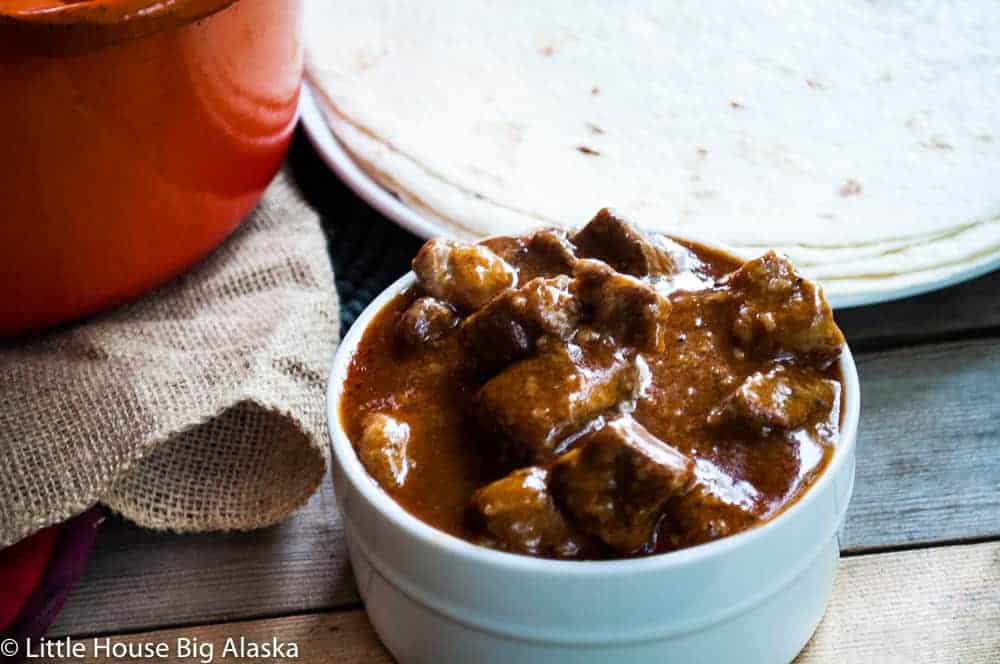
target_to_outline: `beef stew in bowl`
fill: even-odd
[[[664,553],[719,539],[767,522],[798,500],[827,468],[840,440],[843,375],[838,361],[845,341],[818,286],[798,275],[787,259],[771,253],[747,262],[705,246],[642,233],[605,209],[575,234],[547,228],[525,236],[493,238],[476,245],[432,239],[412,262],[418,284],[396,295],[368,324],[351,360],[340,396],[340,421],[367,472],[406,511],[435,528],[473,543],[513,553],[561,559],[613,559]]]
[[[839,550],[838,536],[853,489],[860,397],[856,367],[816,289],[776,255],[747,264],[709,247],[645,236],[606,213],[585,234],[546,230],[518,238],[494,238],[475,245],[433,242],[415,268],[375,298],[343,338],[332,367],[327,408],[332,448],[332,477],[354,575],[370,621],[386,647],[400,662],[565,663],[696,661],[759,664],[791,661],[815,631],[832,591]],[[734,508],[752,515],[745,523],[730,524]],[[694,374],[684,379],[681,366],[697,359]],[[474,275],[457,287],[454,274]]]

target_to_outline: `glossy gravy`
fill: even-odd
[[[670,499],[651,536],[632,550],[610,546],[593,532],[583,532],[570,557],[602,559],[667,552],[709,541],[764,523],[799,498],[829,464],[838,440],[842,380],[836,362],[810,364],[787,352],[751,352],[734,332],[734,307],[723,278],[741,267],[739,259],[697,244],[667,241],[675,268],[671,274],[643,277],[671,306],[661,322],[662,347],[652,352],[602,340],[592,344],[578,331],[568,346],[583,348],[583,371],[601,372],[622,357],[643,359],[649,370],[646,385],[628,414],[651,434],[692,460],[695,480],[707,497],[695,502],[681,495]],[[524,458],[495,452],[515,428],[500,433],[482,417],[484,374],[470,367],[469,352],[456,328],[430,343],[416,345],[400,341],[400,318],[427,289],[416,287],[397,296],[371,322],[352,362],[342,398],[341,414],[348,436],[358,446],[365,436],[365,426],[372,414],[387,414],[408,427],[406,478],[397,486],[383,486],[400,505],[426,523],[463,539],[514,550],[484,533],[483,517],[472,507],[473,496],[481,488],[528,464]],[[777,355],[784,371],[805,371],[810,380],[837,381],[835,401],[790,430],[766,426],[718,426],[719,408],[752,375],[774,365]],[[538,276],[552,276],[548,259],[529,252],[527,238],[499,238],[484,243],[516,270],[519,286]],[[545,400],[544,389],[534,398],[526,387],[523,398]],[[570,436],[558,452],[574,447]]]

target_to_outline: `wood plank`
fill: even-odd
[[[947,540],[982,539],[1000,535],[1000,456],[1000,392],[996,376],[1000,375],[1000,347],[993,341],[983,340],[909,348],[859,356],[858,362],[862,388],[862,409],[855,488],[841,545],[849,552]]]
[[[167,644],[169,657],[154,659],[165,664],[196,662],[207,658],[205,649],[211,647],[214,661],[254,661],[250,658],[240,659],[230,654],[222,658],[228,640],[232,638],[237,646],[241,637],[247,642],[270,643],[275,639],[284,644],[284,657],[263,658],[259,661],[278,662],[288,661],[347,664],[363,662],[367,664],[390,663],[394,661],[378,640],[363,610],[357,609],[339,612],[310,614],[280,618],[206,625],[126,635],[98,636],[97,643],[106,650],[95,654],[95,637],[71,638],[70,643],[82,643],[87,656],[76,660],[91,658],[98,661],[113,661],[103,656],[109,647],[104,643],[109,642],[111,648],[127,648],[128,644]],[[141,659],[130,655],[112,660],[121,664],[149,662],[151,658]],[[196,657],[186,656],[183,639],[189,640],[192,650],[201,654]],[[290,653],[292,642],[297,647],[297,658]],[[68,659],[53,658],[45,661],[72,661]]]
[[[995,376],[1000,375],[1000,347],[988,341],[972,341],[864,354],[859,357],[864,402],[855,491],[841,543],[848,553],[944,540],[982,539],[1000,535],[1000,458],[996,452],[1000,433],[1000,397]],[[339,516],[328,481],[304,511],[282,526],[251,534],[187,536],[148,533],[118,522],[103,533],[85,575],[53,629],[54,635],[144,630],[157,627],[320,611],[357,604],[358,599],[349,570]]]
[[[349,566],[342,526],[328,477],[321,489],[300,512],[284,524],[252,533],[185,535],[148,532],[114,518],[105,524],[84,575],[49,633],[55,635],[101,633],[285,614],[355,604],[359,601]]]
[[[975,280],[936,292],[883,304],[837,311],[836,318],[852,347],[856,350],[907,345],[930,340],[944,340],[973,335],[996,334],[1000,326],[1000,300],[996,297],[1000,290],[1000,270]]]
[[[834,593],[822,624],[795,664],[907,663],[914,662],[993,664],[1000,660],[1000,542],[854,557],[842,561],[835,584]],[[192,661],[177,657],[177,639],[197,639],[200,644],[211,644],[217,657],[222,653],[228,639],[295,644],[302,663],[338,662],[342,664],[387,663],[393,661],[380,644],[361,610],[202,626],[110,638],[113,643],[167,643],[172,657],[159,661],[172,662]],[[82,641],[92,649],[92,640]]]
[[[916,662],[984,664],[1000,662],[1000,542],[854,557],[842,560],[836,580],[834,593],[821,626],[795,664],[845,663],[909,663]]]

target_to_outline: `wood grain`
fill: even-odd
[[[795,664],[909,664],[913,662],[992,664],[1000,660],[1000,543],[979,544],[855,557],[842,561],[826,616],[812,640]],[[217,658],[222,652],[228,639],[296,644],[299,661],[306,663],[334,662],[341,664],[386,663],[393,661],[376,638],[362,610],[297,616],[285,618],[200,626],[110,638],[113,643],[169,643],[175,656],[178,637],[212,644]],[[191,661],[173,657],[164,662]],[[141,661],[125,658],[123,662]]]
[[[952,540],[980,539],[1000,536],[1000,382],[1000,346],[990,339],[919,347],[862,355],[858,360],[862,389],[862,409],[855,489],[841,545],[850,552]]]
[[[321,489],[299,513],[282,525],[251,533],[180,535],[148,532],[113,518],[104,526],[86,571],[49,634],[57,635],[102,633],[286,614],[356,604],[358,598],[348,562],[343,530],[328,477]]]
[[[1000,346],[986,340],[901,349],[859,356],[863,403],[855,492],[841,542],[847,552],[861,552],[945,540],[981,539],[1000,536],[1000,458],[997,452],[1000,435]],[[340,519],[328,481],[305,510],[283,526],[251,534],[180,536],[147,533],[121,523],[113,524],[104,532],[84,577],[53,628],[54,635],[143,630],[157,627],[310,612],[354,605],[359,601],[349,571]]]
[[[795,664],[818,664],[832,662],[847,664],[910,664],[914,662],[932,662],[936,664],[994,664],[1000,660],[1000,542],[854,557],[842,560],[832,598],[823,621],[810,643]]]
[[[997,335],[1000,327],[1000,270],[970,282],[924,295],[883,304],[837,311],[836,318],[852,347],[856,350],[908,345],[929,340],[945,340],[968,336]]]
[[[283,657],[260,658],[258,661],[350,664],[354,663],[379,664],[394,661],[378,640],[363,610],[357,609],[333,613],[319,613],[279,618],[196,626],[126,635],[98,636],[96,642],[104,651],[95,653],[95,637],[74,638],[70,641],[84,644],[88,658],[125,664],[152,661],[132,655],[110,660],[104,656],[110,642],[110,648],[136,648],[138,644],[167,644],[169,657],[152,660],[166,664],[198,662],[202,658],[207,659],[207,649],[211,648],[214,661],[255,661],[249,657],[242,659],[233,656],[232,651],[224,653],[228,642],[239,649],[241,637],[245,654],[249,642],[274,644],[275,640],[283,645]],[[200,653],[197,657],[185,657],[189,652]],[[294,642],[297,653],[289,653]],[[46,661],[73,661],[54,658]]]

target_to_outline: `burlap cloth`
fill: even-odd
[[[195,268],[137,302],[90,321],[28,341],[0,346],[0,546],[6,546],[41,528],[63,520],[101,502],[141,526],[178,531],[245,530],[277,523],[305,503],[323,479],[328,456],[325,434],[325,380],[338,336],[338,302],[319,218],[303,201],[286,171],[280,173],[256,209],[227,242]]]

